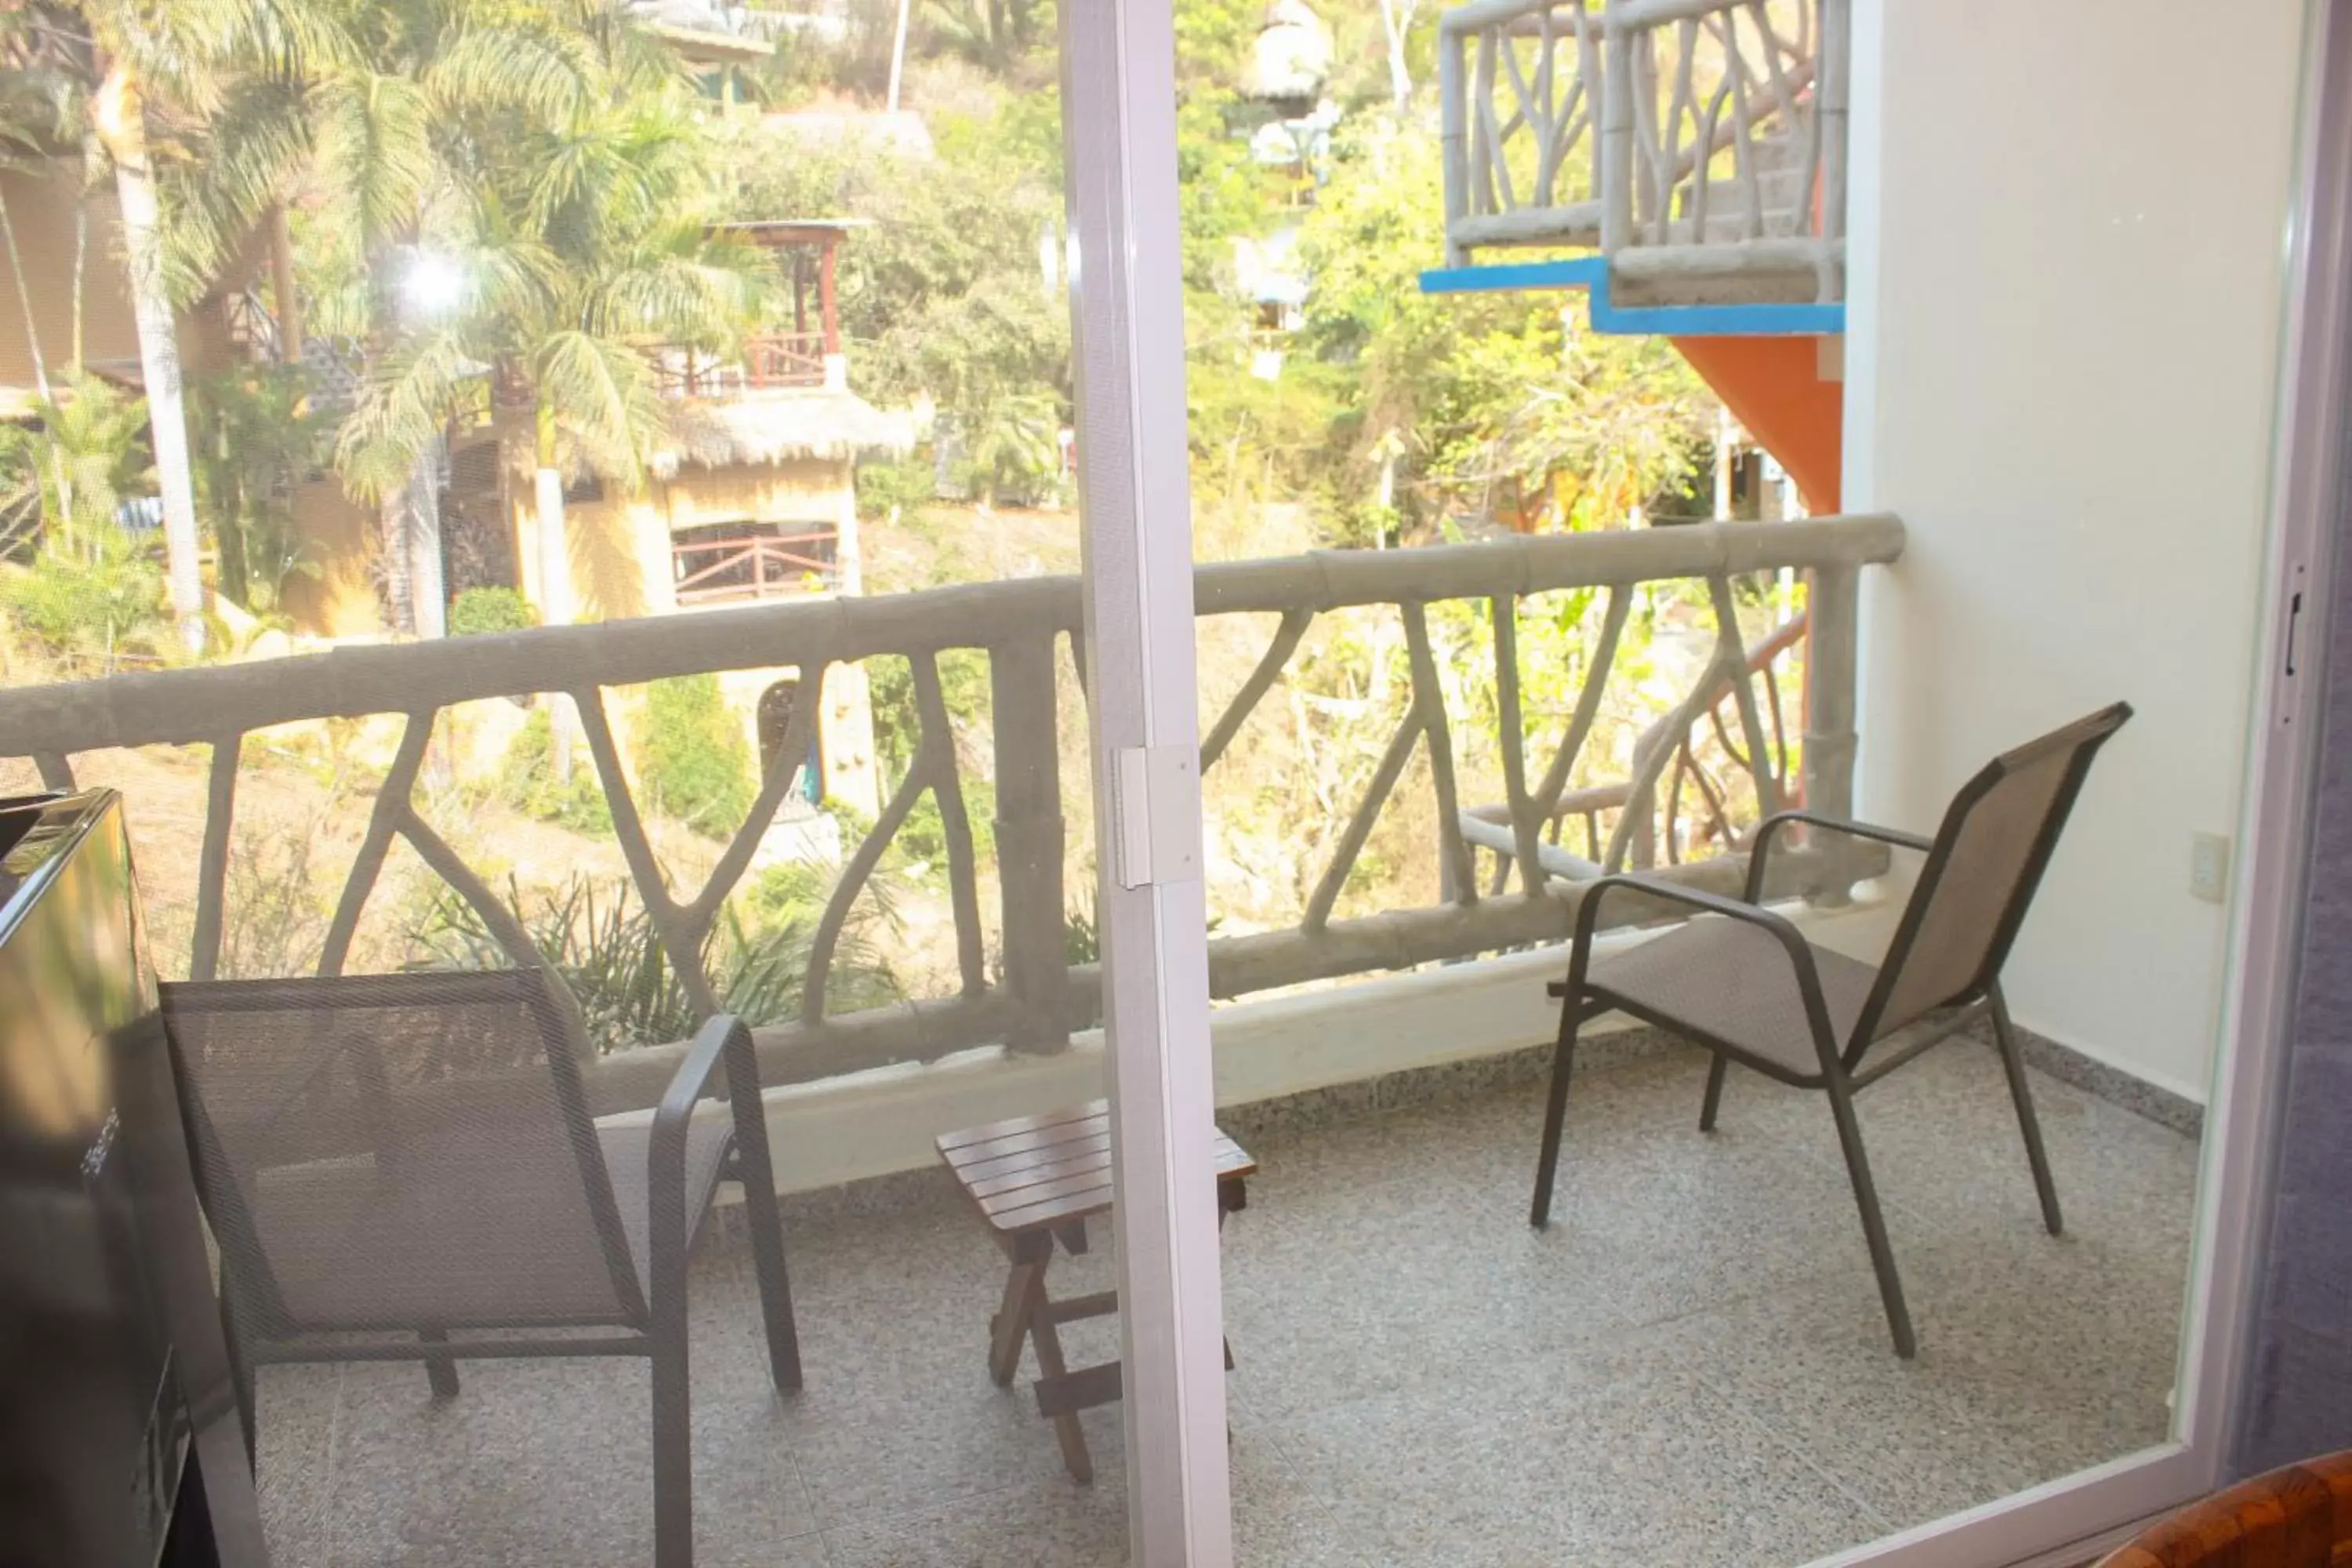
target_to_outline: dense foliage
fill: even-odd
[[[450,636],[466,636],[527,629],[541,623],[538,614],[518,590],[502,587],[473,587],[461,591],[452,601],[447,623]]]
[[[725,700],[715,675],[698,674],[655,681],[647,687],[640,746],[640,779],[653,809],[708,836],[725,836],[747,816],[755,794],[751,747],[740,718]]]
[[[536,465],[635,487],[666,433],[653,347],[719,354],[790,308],[772,265],[717,227],[722,221],[828,215],[871,220],[840,248],[840,299],[855,388],[877,405],[927,415],[929,447],[879,479],[896,506],[919,505],[937,488],[999,505],[1065,499],[1072,394],[1055,11],[1050,0],[918,0],[902,73],[926,135],[811,134],[790,115],[714,115],[690,68],[621,0],[54,0],[12,10],[0,35],[0,163],[77,164],[94,186],[119,149],[100,130],[131,112],[154,156],[163,239],[159,283],[184,305],[255,285],[265,251],[295,279],[308,331],[360,369],[361,395],[322,416],[310,396],[317,363],[195,383],[186,405],[196,489],[224,595],[265,613],[302,563],[288,502],[293,482],[325,463],[391,519],[450,424],[484,404],[488,372],[533,409]],[[1697,382],[1663,342],[1594,337],[1558,295],[1432,300],[1414,278],[1441,250],[1433,11],[1399,0],[1325,0],[1329,61],[1311,99],[1273,100],[1252,64],[1268,15],[1255,0],[1178,0],[1180,170],[1195,493],[1202,506],[1240,520],[1269,502],[1306,507],[1327,542],[1375,545],[1486,527],[1598,528],[1676,509],[1707,426]],[[850,0],[838,33],[787,33],[751,89],[772,110],[815,109],[845,123],[893,90],[891,4]],[[47,448],[0,453],[51,528],[106,526],[89,500],[28,470],[60,466]],[[1265,256],[1303,285],[1303,303],[1266,307],[1250,286]],[[393,621],[411,626],[405,561],[385,551]],[[59,409],[80,389],[79,329],[67,351]]]
[[[1274,121],[1301,107],[1254,100],[1245,90],[1265,9],[1251,0],[1178,0],[1181,176],[1195,501],[1238,516],[1269,501],[1307,505],[1330,543],[1374,543],[1489,522],[1536,529],[1622,527],[1640,511],[1685,511],[1695,455],[1711,437],[1711,409],[1696,378],[1664,342],[1600,338],[1582,329],[1581,305],[1550,294],[1438,299],[1421,294],[1416,275],[1443,251],[1434,96],[1412,78],[1432,58],[1434,16],[1405,8],[1393,58],[1379,0],[1324,5],[1335,52],[1318,119],[1338,127],[1296,164],[1263,163],[1255,153]],[[730,138],[742,216],[828,211],[872,221],[842,249],[843,316],[856,386],[880,404],[927,403],[939,410],[942,477],[987,500],[1034,496],[1055,458],[1054,429],[1070,421],[1069,330],[1059,275],[1062,153],[1051,39],[1019,6],[936,3],[919,17],[915,46],[954,87],[951,108],[929,112],[934,156],[854,142],[810,151],[772,123],[736,128]],[[1241,262],[1245,248],[1270,247],[1293,256],[1307,284],[1305,304],[1288,327],[1265,331]],[[774,89],[784,106],[859,79],[856,28],[828,63],[800,54]],[[897,467],[877,477],[898,504],[907,490]]]

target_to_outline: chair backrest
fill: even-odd
[[[2272,1471],[2176,1512],[2101,1561],[2096,1568],[2326,1568],[2352,1560],[2352,1450]]]
[[[1948,807],[1846,1050],[1850,1067],[1871,1042],[1939,1007],[1979,993],[1998,977],[2094,756],[2132,713],[2128,704],[2116,703],[1997,757],[1960,789]]]
[[[166,984],[163,1014],[192,1101],[189,1115],[204,1196],[223,1252],[230,1304],[241,1332],[269,1340],[324,1331],[644,1322],[646,1310],[567,1033],[539,970]]]

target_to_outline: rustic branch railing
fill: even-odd
[[[918,738],[908,772],[835,883],[809,957],[799,1017],[757,1030],[766,1082],[799,1081],[1002,1041],[1014,1050],[1054,1051],[1098,1016],[1099,971],[1068,961],[1057,736],[1057,646],[1080,631],[1079,581],[1052,577],[955,586],[901,595],[808,601],[387,647],[347,647],[317,656],[0,691],[0,756],[32,757],[49,787],[71,788],[76,752],[159,744],[209,744],[213,757],[187,971],[202,978],[218,971],[243,739],[272,726],[324,719],[404,715],[403,735],[335,908],[320,969],[340,972],[394,839],[404,839],[518,963],[541,962],[530,935],[425,815],[415,796],[437,719],[452,705],[522,693],[564,693],[576,710],[629,874],[669,959],[698,1007],[719,1005],[702,949],[809,752],[816,702],[796,703],[755,802],[698,890],[674,890],[633,796],[607,708],[607,689],[698,672],[798,667],[803,689],[817,690],[829,666],[891,655],[909,661]],[[1278,616],[1268,647],[1204,738],[1203,772],[1223,758],[1321,615],[1393,606],[1406,637],[1410,706],[1295,928],[1211,939],[1212,991],[1222,998],[1368,971],[1401,969],[1564,938],[1583,894],[1547,876],[1537,850],[1546,817],[1591,739],[1638,584],[1677,578],[1706,584],[1716,621],[1716,648],[1666,732],[1686,732],[1749,668],[1734,607],[1733,578],[1788,569],[1812,573],[1810,708],[1802,754],[1805,797],[1831,812],[1851,805],[1857,574],[1900,554],[1904,531],[1893,517],[1862,516],[1539,537],[1403,552],[1339,552],[1200,567],[1195,613]],[[1414,750],[1425,750],[1440,823],[1458,821],[1454,741],[1426,605],[1486,600],[1497,674],[1497,747],[1509,790],[1504,819],[1523,875],[1520,893],[1481,897],[1462,835],[1444,834],[1447,898],[1441,905],[1335,919],[1338,896]],[[828,1012],[828,980],[851,908],[923,795],[933,798],[945,841],[959,984],[953,996],[844,1015]],[[1528,787],[1516,626],[1519,598],[1567,589],[1607,590],[1594,658],[1543,778]],[[979,858],[941,686],[939,657],[949,649],[982,649],[990,663],[1001,964],[992,979],[981,917]],[[683,1047],[652,1047],[604,1057],[590,1068],[597,1103],[607,1110],[652,1103]],[[1775,893],[1835,892],[1853,868],[1805,849],[1776,858]],[[1752,694],[1737,703],[1759,804],[1782,794]],[[1739,867],[1723,858],[1664,873],[1718,891],[1737,889]],[[1640,758],[1631,795],[1652,799],[1676,748],[1657,745]],[[1612,865],[1632,854],[1634,812],[1622,812],[1607,854]],[[1612,923],[1656,917],[1628,900],[1611,908]]]
[[[1656,286],[1678,278],[1811,276],[1818,300],[1843,298],[1850,0],[1473,0],[1442,17],[1439,63],[1449,265],[1464,265],[1477,247],[1530,245],[1597,247],[1628,284]]]
[[[1686,782],[1698,793],[1708,815],[1699,832],[1729,851],[1739,847],[1728,802],[1700,762],[1698,727],[1706,724],[1724,757],[1759,782],[1759,817],[1774,806],[1802,803],[1802,782],[1790,776],[1788,723],[1773,667],[1783,657],[1808,641],[1810,611],[1790,618],[1745,652],[1740,681],[1725,678],[1720,660],[1711,661],[1691,701],[1659,720],[1638,737],[1632,751],[1635,773],[1641,774],[1652,754],[1663,749],[1671,756],[1672,772],[1662,798],[1654,792],[1639,799],[1632,778],[1566,788],[1567,768],[1556,767],[1533,802],[1544,831],[1528,861],[1510,803],[1465,808],[1457,816],[1462,837],[1470,847],[1492,851],[1495,860],[1488,896],[1503,892],[1515,868],[1534,863],[1548,876],[1580,881],[1628,868],[1654,869],[1662,847],[1667,864],[1681,864],[1685,845],[1674,827],[1684,819],[1683,791]],[[1586,853],[1580,857],[1559,847],[1563,826],[1568,817],[1581,818],[1586,831]],[[1612,834],[1606,859],[1600,837],[1600,817],[1612,811],[1631,824],[1631,834],[1622,840]],[[1737,709],[1734,721],[1751,742],[1744,752],[1729,736],[1722,712],[1727,701]],[[1766,768],[1759,773],[1754,739],[1760,731],[1769,742]],[[1759,705],[1754,690],[1759,677],[1765,698]],[[1661,798],[1666,831],[1660,841]]]

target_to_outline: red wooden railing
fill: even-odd
[[[814,525],[790,534],[760,534],[673,542],[673,559],[677,574],[676,599],[681,605],[791,596],[832,586],[835,571],[836,530],[827,526]]]
[[[814,331],[786,331],[754,335],[745,341],[740,359],[723,361],[688,350],[672,349],[656,352],[653,359],[660,395],[674,398],[718,397],[747,390],[797,387],[820,387],[825,384],[825,356],[824,334]]]

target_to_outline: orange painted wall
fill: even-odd
[[[1677,337],[1671,340],[1755,440],[1771,454],[1794,479],[1811,512],[1819,515],[1840,510],[1843,384],[1820,377],[1819,337]]]

